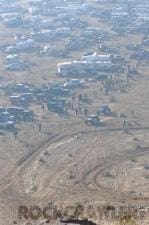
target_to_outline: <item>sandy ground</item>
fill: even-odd
[[[17,221],[18,224],[25,224],[17,219],[17,214],[18,206],[23,205],[45,205],[52,201],[57,204],[72,205],[76,203],[96,205],[108,204],[117,205],[149,206],[149,169],[148,165],[149,153],[149,103],[148,99],[149,93],[149,78],[147,65],[139,67],[140,75],[131,80],[128,86],[126,86],[126,92],[114,91],[108,96],[106,96],[98,90],[98,95],[95,99],[91,93],[97,89],[97,84],[91,83],[88,89],[81,92],[86,93],[90,96],[91,104],[87,106],[90,113],[94,113],[98,106],[104,104],[108,104],[116,115],[115,117],[101,117],[106,123],[106,127],[94,127],[84,125],[85,118],[81,113],[76,117],[74,112],[70,111],[70,116],[61,116],[48,112],[46,108],[43,113],[41,106],[32,105],[37,117],[36,123],[18,124],[19,133],[17,139],[10,133],[1,132],[0,139],[0,225],[12,225],[12,221]],[[4,73],[5,83],[28,81],[38,85],[57,79],[55,75],[57,62],[64,61],[67,59],[50,58],[46,57],[42,58],[32,55],[32,60],[39,65],[33,68],[31,72],[13,73]],[[122,45],[120,50],[122,55],[129,58],[129,53],[124,47],[129,43],[138,43],[141,38],[131,34],[129,37],[115,39],[111,44],[117,48]],[[123,129],[123,123],[124,119],[119,116],[122,113],[126,115],[126,119],[128,124],[127,128]],[[1,104],[9,105],[7,97],[1,95],[0,100]],[[83,52],[75,52],[72,57],[80,56]],[[42,131],[39,133],[38,126],[39,122],[42,123]],[[112,95],[116,98],[115,102],[110,101]],[[22,57],[31,57],[25,55]],[[94,23],[93,19],[90,23]]]

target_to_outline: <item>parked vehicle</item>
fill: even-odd
[[[105,105],[106,106],[103,106],[100,108],[99,109],[97,112],[97,114],[99,114],[100,116],[100,114],[104,115],[109,116],[112,114],[111,109],[110,110],[109,106]]]
[[[90,125],[98,126],[100,124],[100,120],[98,116],[96,115],[91,115],[85,120],[85,124]]]
[[[5,129],[9,129],[10,130],[15,128],[15,123],[13,121],[9,121],[3,122],[0,121],[0,129],[3,129],[1,130]]]
[[[70,96],[74,93],[72,91],[63,87],[55,87],[50,89],[50,94],[56,96]]]
[[[29,110],[24,110],[23,113],[23,121],[26,122],[33,122],[33,120],[34,116],[33,111]]]
[[[66,102],[64,99],[57,99],[59,100],[54,99],[50,101],[49,101],[47,105],[48,106],[48,110],[53,112],[60,113],[60,114],[65,112]]]
[[[84,80],[74,79],[72,79],[64,83],[64,87],[67,88],[79,88],[83,86],[84,86],[85,82]]]
[[[22,71],[30,69],[29,68],[29,64],[25,63],[12,63],[7,65],[6,65],[5,69],[9,71]]]

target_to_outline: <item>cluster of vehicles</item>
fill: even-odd
[[[98,126],[105,125],[105,124],[99,117],[100,115],[109,116],[113,115],[113,113],[109,107],[110,106],[105,105],[101,107],[97,110],[97,111],[96,115],[92,115],[88,116],[86,120],[85,119],[85,124],[89,125]]]
[[[34,117],[33,111],[23,108],[17,107],[10,107],[6,108],[4,107],[0,107],[0,129],[8,129],[12,130],[16,128],[15,127],[16,123],[21,122],[32,122]]]
[[[86,87],[86,83],[85,80],[77,79],[69,79],[62,83],[52,83],[51,85],[42,87],[38,89],[32,85],[25,83],[19,83],[14,85],[11,89],[11,94],[15,94],[10,96],[10,100],[13,106],[7,108],[3,107],[0,108],[0,128],[6,128],[6,129],[15,127],[16,123],[21,122],[32,122],[34,117],[34,113],[27,107],[34,102],[40,104],[46,103],[49,111],[60,114],[67,114],[69,106],[68,103],[69,98],[73,96],[76,89]],[[99,116],[103,115],[108,116],[114,115],[111,110],[106,104],[97,110],[96,115],[91,115],[84,121],[88,125],[101,125],[104,123],[100,120]]]
[[[0,18],[3,24],[7,27],[22,29],[20,34],[14,31],[12,43],[2,46],[1,53],[5,54],[6,58],[5,70],[10,71],[20,71],[29,70],[32,64],[27,61],[19,60],[23,53],[35,53],[40,52],[40,55],[53,56],[57,56],[64,55],[65,51],[69,53],[72,51],[80,50],[91,46],[96,45],[96,48],[105,52],[103,59],[101,59],[101,55],[97,55],[98,59],[96,64],[88,59],[93,55],[84,55],[86,60],[83,64],[80,59],[80,65],[78,60],[72,62],[69,67],[65,69],[68,76],[75,77],[80,73],[81,78],[86,75],[90,78],[94,78],[95,81],[103,81],[108,78],[109,74],[124,73],[126,66],[126,62],[119,54],[119,52],[113,53],[106,61],[105,56],[109,54],[110,49],[107,43],[118,35],[131,32],[137,32],[144,34],[148,34],[148,12],[146,9],[148,5],[147,0],[141,2],[134,0],[135,4],[130,1],[123,2],[119,1],[114,2],[112,9],[102,7],[105,1],[96,0],[101,6],[96,8],[93,4],[80,1],[67,1],[63,0],[53,1],[43,0],[33,1],[29,0],[27,8],[21,7],[19,0],[2,0],[0,4],[0,10],[1,14]],[[60,113],[66,112],[67,106],[66,99],[74,95],[74,89],[86,87],[84,80],[78,79],[69,79],[62,84],[54,84],[49,87],[41,88],[38,91],[34,90],[31,92],[28,86],[23,84],[17,85],[14,90],[15,94],[10,96],[10,101],[15,107],[13,112],[8,108],[0,113],[0,122],[12,127],[15,121],[32,121],[33,117],[32,112],[26,108],[35,101],[36,102],[47,103],[49,111]],[[142,59],[147,60],[149,57],[149,51],[142,50],[142,46],[149,46],[149,40],[147,36],[139,46],[130,45],[126,46],[128,50],[135,51],[131,58],[139,60]],[[92,26],[79,18],[81,14],[87,15],[107,23],[110,23],[112,27],[112,32],[95,26]],[[92,115],[87,118],[86,123],[95,125],[101,123],[99,116],[102,115],[109,116],[113,114],[108,106],[104,106],[97,110],[96,115]],[[63,49],[56,48],[56,41],[60,41],[65,39],[65,45]],[[19,107],[23,109],[23,111],[19,111]],[[61,64],[61,69],[65,66]]]

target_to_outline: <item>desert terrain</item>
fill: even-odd
[[[102,82],[95,82],[89,81],[86,89],[78,89],[75,93],[75,107],[79,105],[78,98],[79,94],[86,94],[89,99],[89,103],[82,103],[83,108],[87,107],[89,114],[94,114],[98,107],[104,104],[108,105],[114,114],[114,116],[101,116],[101,120],[105,122],[105,126],[87,126],[85,123],[85,116],[82,112],[77,115],[73,109],[70,110],[68,115],[62,115],[49,111],[46,104],[43,111],[40,104],[31,103],[30,108],[35,112],[35,118],[34,122],[30,122],[17,124],[18,133],[16,138],[12,132],[0,130],[0,225],[27,224],[27,222],[18,220],[18,206],[23,205],[29,206],[36,205],[42,207],[52,202],[59,207],[72,206],[79,203],[84,206],[129,206],[148,209],[149,205],[149,97],[149,82],[148,63],[140,63],[138,70],[139,73],[130,78],[128,82],[126,73],[122,74],[122,78],[125,91],[118,89],[112,90],[107,96],[100,87]],[[32,67],[30,71],[17,72],[1,71],[1,85],[10,85],[21,82],[28,82],[39,87],[55,80],[64,82],[65,78],[56,76],[57,63],[68,61],[68,58],[40,57],[34,54],[22,54],[23,59],[29,59],[38,66]],[[136,44],[140,43],[142,39],[142,35],[130,34],[128,36],[122,37],[117,36],[110,41],[109,45],[120,51],[121,56],[128,60],[130,66],[136,66],[138,61],[130,59],[130,51],[126,50],[126,45],[131,43]],[[92,45],[90,49],[86,49],[82,51],[76,51],[71,54],[71,59],[80,58],[83,53],[90,50],[94,51],[96,46]],[[0,98],[1,105],[8,106],[10,103],[8,96],[2,92]],[[15,29],[3,28],[9,34],[3,42],[11,40],[11,33]],[[98,224],[100,224],[99,220],[90,215],[84,215]],[[143,218],[142,221],[137,220],[136,224],[149,224],[148,220]],[[91,25],[95,23],[94,19],[89,17],[88,20]],[[104,26],[103,22],[97,21],[95,26]],[[43,220],[39,221],[33,221],[32,224],[40,224]],[[3,67],[3,57],[2,55],[0,63]],[[39,124],[43,125],[41,131],[39,131]],[[62,41],[58,43],[61,46],[65,45]],[[115,223],[113,222],[107,222],[108,225]],[[105,24],[108,30],[110,25]],[[125,120],[127,125],[123,126]],[[57,223],[52,220],[52,224]]]

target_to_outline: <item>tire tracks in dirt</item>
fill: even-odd
[[[127,160],[129,160],[149,154],[149,147],[143,147],[145,148],[140,148],[130,151],[124,153],[126,154],[120,155],[115,155],[111,157],[110,157],[104,161],[99,165],[97,165],[86,173],[82,179],[82,185],[83,185],[90,191],[96,191],[102,193],[104,194],[102,195],[111,195],[117,197],[118,197],[118,192],[112,191],[112,189],[111,188],[107,188],[101,185],[98,180],[98,176],[103,174],[107,169],[109,170],[114,166],[119,164]],[[89,187],[89,184],[92,183],[97,187],[93,188]],[[92,180],[87,182],[87,180],[89,176],[92,177]],[[128,196],[127,193],[125,197],[131,198],[129,194]],[[92,174],[96,174],[94,175],[92,176]],[[133,200],[133,197],[132,198]],[[139,197],[138,198],[139,200]]]
[[[15,166],[9,174],[3,179],[1,181],[0,191],[2,191],[8,188],[15,179],[16,178],[22,174],[24,169],[34,161],[34,157],[35,158],[48,148],[53,144],[55,144],[58,146],[64,143],[65,143],[65,141],[61,142],[60,141],[65,139],[66,137],[66,142],[67,142],[73,138],[77,135],[89,134],[90,133],[111,132],[115,132],[126,131],[122,128],[118,127],[117,128],[113,128],[97,129],[91,129],[83,130],[81,129],[76,132],[69,132],[69,134],[66,133],[62,135],[61,134],[57,134],[50,137],[48,141],[42,146],[41,147],[30,152],[25,155],[17,161]],[[86,175],[83,177],[82,178],[84,185],[86,185],[84,181],[89,174],[93,171],[101,167],[99,173],[106,168],[105,166],[109,167],[108,166],[109,161],[107,164],[103,163],[103,165],[98,165],[90,171],[88,171]],[[135,131],[144,129],[149,130],[149,127],[147,126],[143,126],[145,127],[131,127],[127,128],[127,131]]]

